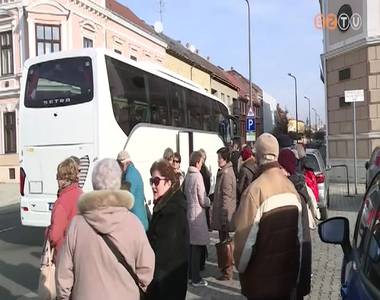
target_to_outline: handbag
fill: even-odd
[[[142,300],[146,299],[146,294],[142,288],[141,286],[143,285],[137,275],[133,270],[132,268],[127,262],[122,254],[108,236],[104,234],[101,234],[97,232],[102,238],[105,242],[111,251],[115,256],[120,264],[128,271],[138,287],[140,295],[140,299]]]
[[[45,243],[41,259],[40,275],[38,289],[38,293],[39,299],[44,300],[51,300],[56,299],[56,293],[55,270],[55,263],[53,262],[54,250],[51,246],[48,238]]]
[[[232,239],[227,239],[215,245],[217,253],[218,265],[219,270],[223,270],[234,265],[233,252],[233,248],[234,248]]]

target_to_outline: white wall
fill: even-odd
[[[263,90],[263,117],[264,121],[263,122],[263,126],[264,132],[272,132],[273,129],[275,125],[274,114],[278,102],[275,98]]]

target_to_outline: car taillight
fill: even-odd
[[[320,174],[316,175],[316,178],[317,184],[324,183],[325,179],[325,178],[324,174]]]
[[[378,153],[376,157],[375,164],[377,167],[380,167],[380,153]]]
[[[20,192],[21,196],[24,196],[24,188],[26,176],[25,172],[23,168],[20,168]]]

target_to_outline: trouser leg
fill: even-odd
[[[200,266],[201,256],[202,246],[196,245],[191,245],[191,259],[190,263],[191,267],[191,279],[193,283],[196,283],[200,281],[201,280],[200,271]]]

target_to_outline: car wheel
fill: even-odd
[[[321,221],[326,220],[328,218],[327,207],[320,207],[320,209]]]

